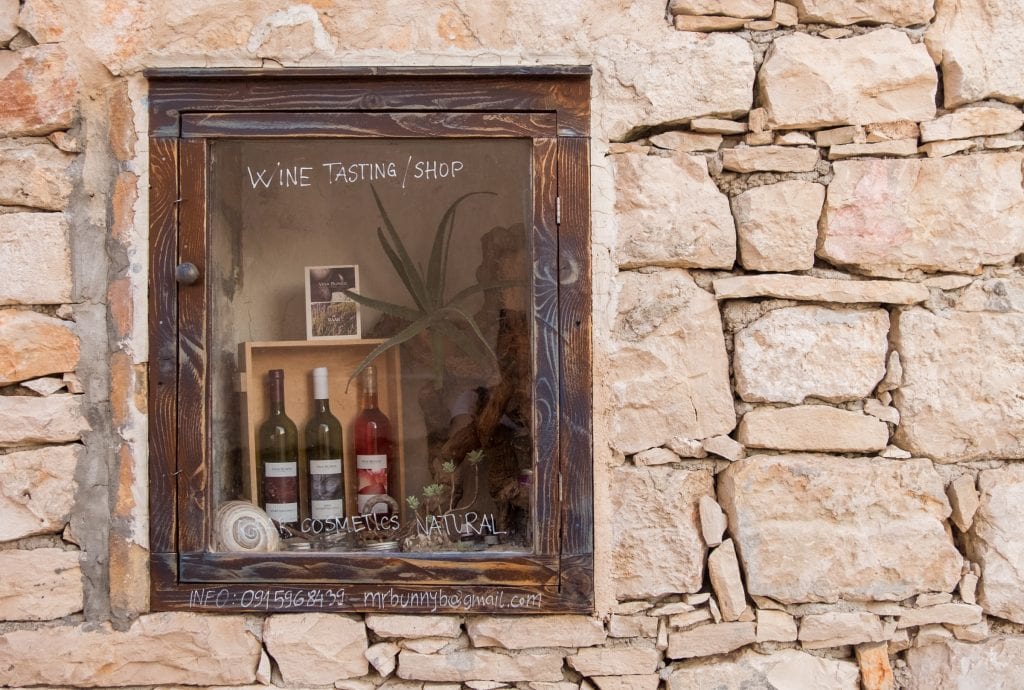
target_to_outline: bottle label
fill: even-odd
[[[293,523],[298,521],[298,497],[297,462],[269,462],[264,464],[264,478],[263,482],[264,500],[264,507],[269,517],[280,523]]]
[[[286,503],[272,503],[268,501],[265,505],[265,509],[268,516],[273,520],[279,523],[294,523],[298,521],[298,502]]]
[[[380,495],[386,495],[388,491],[388,480],[387,475],[388,463],[386,454],[376,454],[372,455],[357,455],[356,462],[358,485],[357,505],[360,514],[366,514],[366,506]],[[380,503],[372,508],[374,513],[386,513],[389,509],[386,504]]]
[[[297,477],[297,462],[268,462],[264,464],[264,476],[268,478],[274,478]]]
[[[342,463],[341,459],[328,459],[326,460],[310,460],[309,465],[309,470],[310,474],[321,475],[342,474]]]
[[[311,502],[311,515],[313,519],[318,519],[322,520],[334,518],[338,518],[344,516],[344,503],[343,499],[322,500],[313,499]]]

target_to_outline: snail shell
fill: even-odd
[[[214,531],[219,550],[234,552],[267,552],[280,550],[280,538],[274,523],[264,511],[246,501],[230,501],[220,505],[216,513]]]

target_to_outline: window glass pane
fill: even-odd
[[[250,500],[278,521],[282,550],[531,550],[534,459],[531,338],[532,214],[531,141],[523,139],[308,139],[218,140],[211,143],[209,179],[210,234],[209,239],[211,442],[216,504]],[[241,549],[226,534],[237,518],[224,516],[218,549]],[[291,426],[274,415],[276,386]],[[313,372],[322,367],[328,370],[319,384]]]

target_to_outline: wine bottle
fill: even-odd
[[[268,381],[270,415],[260,428],[258,438],[258,450],[262,473],[262,489],[261,504],[271,519],[282,525],[298,526],[299,516],[298,435],[295,423],[286,415],[284,396],[284,371],[279,369],[269,370]]]
[[[328,371],[325,366],[313,369],[314,410],[305,430],[305,437],[309,476],[310,515],[315,521],[344,517],[344,499],[342,453],[342,429],[339,420],[331,413],[329,400]]]
[[[391,448],[389,418],[378,408],[377,375],[376,368],[371,365],[365,369],[362,378],[362,397],[360,409],[354,424],[357,479],[357,507],[360,514],[365,514],[368,507],[381,495],[389,495],[388,478]],[[373,513],[387,513],[391,511],[385,503],[378,503],[371,508]]]

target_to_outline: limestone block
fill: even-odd
[[[954,141],[937,141],[928,143],[919,147],[919,151],[925,154],[930,158],[940,158],[976,148],[977,144],[972,140],[956,140]]]
[[[0,102],[5,106],[0,112],[0,136],[44,135],[57,130],[69,128],[73,124],[79,94],[77,77],[71,60],[60,45],[51,44],[28,47],[18,51],[0,51]]]
[[[976,595],[977,587],[980,578],[972,572],[968,572],[963,574],[958,588],[961,598],[965,603],[972,604],[976,603]]]
[[[1024,402],[1021,398],[1019,382],[1024,379],[1024,358],[1021,353],[1024,340],[1024,314],[1012,313],[1007,314],[946,312],[939,315],[917,307],[899,314],[894,329],[894,346],[899,351],[903,370],[903,385],[893,392],[894,404],[900,411],[902,421],[896,432],[896,444],[916,454],[947,462],[995,458],[1024,459],[1024,437],[1019,433],[1024,420]]]
[[[927,142],[1004,134],[1019,129],[1024,123],[1024,114],[1020,109],[1008,106],[977,106],[964,108],[931,121],[920,123],[920,138],[923,143]]]
[[[474,647],[500,647],[506,649],[522,649],[542,647],[586,647],[603,644],[607,638],[604,627],[599,619],[578,615],[559,615],[555,616],[496,616],[474,617],[467,620],[467,631]]]
[[[974,517],[973,524],[965,539],[968,557],[981,566],[981,576],[978,588],[978,600],[987,614],[1005,618],[1018,623],[1024,622],[1024,536],[1019,528],[1024,511],[1024,468],[1013,463],[1000,468],[981,471],[978,482],[981,495],[980,506]]]
[[[909,139],[917,139],[920,134],[920,128],[917,122],[909,120],[901,120],[892,122],[874,123],[865,126],[866,143]]]
[[[817,226],[825,196],[825,186],[816,183],[794,180],[752,188],[734,197],[730,203],[735,218],[740,262],[747,270],[768,271],[791,271],[806,270],[812,267],[818,231]]]
[[[690,127],[694,132],[705,133],[715,133],[723,135],[729,135],[742,134],[747,131],[747,124],[744,122],[739,122],[717,118],[703,117],[705,118],[694,118],[690,123]]]
[[[681,436],[675,436],[666,442],[666,447],[681,458],[702,458],[707,457],[707,453],[703,448],[703,442],[698,439],[692,439]]]
[[[818,146],[823,147],[853,143],[866,143],[866,132],[864,127],[859,125],[851,125],[820,131],[815,133],[815,142]]]
[[[846,280],[814,277],[801,275],[770,274],[737,276],[713,279],[713,285],[717,299],[731,299],[755,297],[772,297],[783,299],[820,302],[913,304],[926,301],[929,296],[928,288],[918,283],[876,280]]]
[[[682,31],[704,32],[731,31],[742,28],[747,20],[739,18],[716,16],[705,16],[679,15],[674,18],[674,25],[677,30]]]
[[[18,21],[19,25],[27,31],[37,43],[56,43],[66,40],[68,27],[72,26],[62,0],[26,0],[19,16]]]
[[[713,296],[698,287],[687,272],[675,268],[651,273],[623,272],[617,275],[618,311],[608,362],[611,417],[611,441],[614,447],[627,454],[663,445],[675,436],[700,439],[730,432],[735,425],[735,415],[720,315]]]
[[[386,678],[394,672],[397,666],[397,655],[400,649],[399,644],[392,642],[382,642],[369,646],[364,654],[367,660],[380,675],[382,678]]]
[[[801,405],[787,408],[762,407],[753,409],[742,417],[738,430],[738,438],[745,446],[781,450],[835,452],[870,452],[883,450],[888,445],[888,429],[885,423],[877,418],[859,413],[821,405]]]
[[[616,518],[612,526],[613,544],[611,558],[617,596],[621,600],[660,596],[664,594],[699,591],[703,580],[703,568],[706,551],[698,526],[698,504],[700,496],[713,496],[713,479],[710,470],[689,471],[660,467],[641,468],[620,467],[613,469],[611,498],[612,513]]]
[[[614,614],[610,617],[608,629],[609,636],[618,638],[627,637],[640,637],[653,638],[657,636],[659,624],[659,618],[643,615],[628,615]]]
[[[857,665],[848,661],[818,657],[793,649],[786,649],[764,654],[748,651],[731,658],[712,661],[695,661],[674,666],[667,680],[667,690],[746,690],[750,688],[771,688],[784,689],[813,688],[817,690],[859,690]]]
[[[769,597],[783,603],[834,602],[841,599],[871,601],[898,601],[922,592],[953,590],[959,580],[962,560],[946,530],[945,519],[949,513],[942,482],[929,461],[923,459],[899,460],[797,454],[750,457],[728,466],[719,476],[719,499],[728,516],[731,531],[746,577],[747,590],[750,595]]]
[[[71,330],[72,323],[27,310],[0,309],[0,385],[5,385],[55,373],[72,372],[78,364],[79,354],[79,339]]]
[[[309,613],[296,615],[273,615],[264,620],[263,639],[269,653],[278,664],[284,683],[316,685],[332,684],[339,679],[363,676],[368,672],[369,666],[365,653],[368,648],[366,628],[360,620],[332,614]]]
[[[751,622],[726,622],[717,624],[703,625],[689,630],[669,632],[669,646],[665,653],[667,657],[673,659],[701,657],[727,653],[756,642],[755,624]]]
[[[939,271],[977,273],[983,265],[1008,262],[1024,250],[1024,194],[1021,171],[1024,154],[1018,152],[933,159],[848,161],[833,164],[835,176],[828,189],[818,255],[835,264],[857,266],[868,272],[897,272],[917,268],[931,272]]]
[[[742,445],[727,435],[718,435],[702,441],[702,448],[710,455],[717,456],[732,461],[739,459],[745,455],[745,450]]]
[[[774,0],[671,0],[669,4],[670,12],[674,15],[723,15],[732,17],[749,18],[769,17],[773,9]]]
[[[373,614],[366,614],[365,623],[368,628],[382,638],[443,637],[453,638],[460,636],[462,620],[456,616],[432,615]]]
[[[809,133],[795,130],[780,133],[774,138],[777,145],[802,146],[813,146],[817,144],[814,139]]]
[[[711,547],[716,546],[722,543],[724,533],[727,527],[726,517],[720,506],[712,496],[700,496],[698,505],[702,535],[706,544]]]
[[[784,611],[769,610],[759,609],[756,614],[756,636],[757,642],[769,642],[773,641],[784,642],[796,641],[798,637],[798,631],[796,622],[793,616]]]
[[[678,154],[667,156],[652,156],[640,154],[621,154],[613,157],[617,192],[615,208],[618,230],[615,260],[622,269],[649,265],[710,268],[732,268],[736,253],[736,233],[727,197],[720,192],[708,173],[707,162],[703,157]]]
[[[558,653],[521,653],[514,656],[484,649],[470,649],[444,654],[430,655],[404,650],[399,654],[398,677],[409,680],[463,682],[473,680],[485,680],[505,682],[545,681],[559,681],[563,679],[562,670],[563,656]]]
[[[655,673],[642,675],[598,676],[593,676],[590,678],[598,688],[600,690],[657,690],[660,683],[660,676]]]
[[[826,23],[840,25],[848,25],[860,23],[875,24],[894,24],[898,26],[908,26],[927,23],[934,15],[933,0],[903,0],[897,3],[890,0],[859,0],[855,2],[848,0],[791,0],[799,11],[800,20],[805,23]]]
[[[980,623],[983,617],[983,611],[981,606],[963,603],[953,602],[920,608],[904,609],[897,622],[897,628],[904,628],[934,624],[944,624],[965,626]]]
[[[10,213],[0,215],[0,261],[5,267],[0,278],[0,304],[58,304],[71,302],[71,277],[68,223],[62,214],[38,213]]]
[[[634,464],[640,466],[650,466],[675,463],[681,460],[680,456],[666,448],[658,447],[639,452],[633,458]]]
[[[948,639],[930,645],[911,648],[907,653],[907,665],[909,672],[908,690],[946,690],[975,688],[994,690],[1016,690],[1021,687],[1020,669],[1024,666],[1024,637],[1014,636],[1000,636],[975,644]]]
[[[585,676],[635,675],[655,673],[661,658],[661,653],[653,647],[605,647],[584,649],[575,654],[571,654],[566,657],[567,664]]]
[[[0,139],[0,204],[27,207],[59,212],[67,207],[73,184],[70,166],[76,157],[63,152],[46,142],[40,143],[30,140]]]
[[[955,299],[954,308],[960,311],[979,311],[1024,313],[1024,277],[1009,276],[1004,278],[979,279],[974,282]]]
[[[19,11],[19,0],[0,0],[0,43],[5,43],[14,37],[18,32],[17,20]]]
[[[41,398],[14,396],[0,396],[0,447],[8,447],[44,443],[59,443],[79,440],[84,432],[90,428],[81,408],[81,396],[59,394]]]
[[[793,5],[788,3],[776,1],[774,9],[771,17],[773,21],[783,26],[790,27],[796,26],[799,22],[799,16],[797,8]]]
[[[16,550],[0,551],[0,621],[39,621],[60,618],[82,610],[83,606],[83,594],[82,573],[79,564],[80,552],[49,548],[41,548],[33,550]]]
[[[621,25],[617,24],[610,40],[601,44],[600,50],[589,47],[599,74],[609,75],[596,97],[599,107],[595,108],[596,131],[613,140],[623,139],[632,131],[650,126],[685,122],[694,118],[712,115],[732,117],[747,113],[752,106],[754,81],[753,55],[749,44],[739,36],[718,33],[705,35],[685,31],[649,33],[657,38],[652,44],[650,37],[622,40]]]
[[[247,628],[247,619],[242,616],[205,616],[189,613],[158,613],[142,616],[126,631],[115,631],[107,623],[12,630],[0,635],[0,668],[4,668],[4,683],[14,687],[25,687],[37,685],[94,687],[165,685],[192,685],[209,686],[253,684],[261,652],[260,642]]]
[[[972,642],[978,642],[987,639],[991,633],[986,619],[981,622],[968,626],[958,626],[950,625],[949,629],[957,640],[962,640]]]
[[[899,413],[897,409],[882,403],[879,399],[870,398],[864,401],[864,412],[867,414],[877,418],[881,421],[899,425],[900,419]]]
[[[751,402],[778,402],[801,403],[809,396],[833,402],[867,397],[884,375],[888,341],[889,316],[885,310],[832,309],[816,306],[798,306],[772,310],[735,334],[734,369],[737,391],[742,399]]]
[[[864,690],[895,690],[895,679],[889,659],[888,646],[885,642],[871,642],[858,645],[855,650],[857,661],[861,672],[862,686]]]
[[[725,149],[721,152],[723,167],[727,170],[743,173],[763,171],[790,172],[804,172],[814,170],[819,160],[818,153],[816,149],[768,145],[770,146],[743,146]]]
[[[758,81],[760,101],[767,108],[773,128],[805,129],[904,120],[918,121],[932,119],[935,113],[934,98],[937,86],[937,73],[924,45],[913,45],[905,34],[892,29],[881,29],[863,35],[837,40],[829,40],[796,33],[776,39],[759,72]]]
[[[685,629],[690,628],[696,625],[708,623],[712,622],[712,615],[709,608],[702,608],[692,611],[674,614],[669,617],[669,627],[676,629]]]
[[[969,530],[973,522],[973,518],[980,504],[980,496],[976,488],[974,477],[969,474],[965,474],[951,482],[947,488],[947,494],[952,510],[951,519],[960,531],[965,532]]]
[[[59,445],[30,450],[11,452],[0,456],[0,543],[37,534],[62,532],[69,519],[77,484],[74,478],[82,447],[78,445]]]
[[[806,615],[801,619],[798,638],[805,649],[816,649],[871,642],[883,641],[885,637],[879,616],[864,612],[828,612],[826,613]]]
[[[918,147],[917,138],[909,139],[889,140],[873,143],[855,143],[831,146],[828,153],[828,159],[831,161],[860,156],[896,156],[900,157],[913,156],[918,153]]]
[[[1024,23],[1024,6],[1016,0],[994,0],[966,5],[955,0],[936,0],[936,18],[926,37],[927,46],[937,64],[941,62],[945,106],[949,108],[987,98],[992,98],[1017,103],[1024,101],[1024,44],[1019,39],[1018,27]]]
[[[717,151],[722,142],[722,136],[718,134],[704,134],[692,132],[670,131],[650,136],[650,143],[658,148],[683,152]]]
[[[727,539],[710,554],[708,561],[709,578],[724,620],[729,621],[737,621],[747,607],[744,588],[734,545],[732,539]]]

